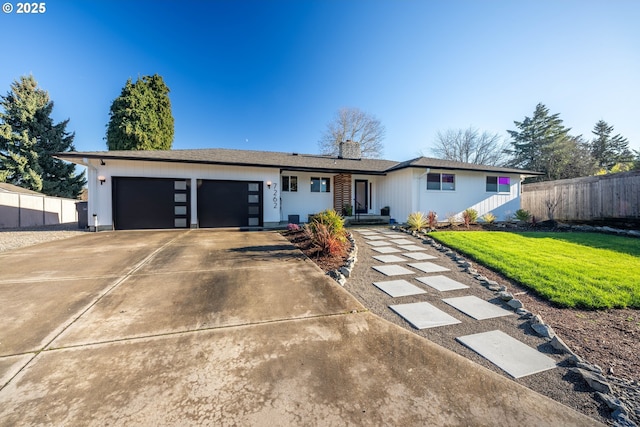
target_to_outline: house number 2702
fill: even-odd
[[[278,196],[277,198],[278,192],[277,187],[277,183],[274,183],[273,186],[274,191],[273,196],[274,209],[278,207]]]

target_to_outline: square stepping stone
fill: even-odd
[[[401,245],[399,246],[402,250],[407,251],[419,251],[424,250],[424,247],[422,247],[415,245]]]
[[[383,246],[381,247],[373,247],[372,249],[377,252],[385,254],[400,252],[400,249],[395,248],[390,246]]]
[[[417,329],[423,329],[436,327],[440,326],[456,324],[461,322],[443,311],[426,302],[417,302],[419,303],[402,304],[389,306],[389,308],[395,312]]]
[[[438,272],[449,271],[449,269],[438,265],[431,262],[423,262],[421,263],[417,263],[407,264],[410,266],[426,273],[431,273]]]
[[[424,260],[431,259],[435,259],[438,257],[419,252],[411,252],[407,253],[403,253],[402,255],[412,259],[421,261]]]
[[[468,288],[468,286],[442,275],[438,275],[434,276],[420,277],[415,279],[441,292],[453,290],[462,289]]]
[[[391,242],[397,245],[410,245],[415,243],[416,242],[411,240],[405,239],[392,239]]]
[[[385,240],[370,240],[365,243],[370,244],[368,245],[376,247],[385,246],[389,246],[389,242]]]
[[[396,265],[383,265],[379,266],[372,266],[372,268],[387,276],[393,276],[402,275],[415,274],[414,272],[402,266]]]
[[[360,228],[353,230],[360,233],[369,233],[374,232],[373,230],[365,228]]]
[[[388,239],[386,238],[388,237],[377,234],[375,235],[364,235],[365,239],[370,240],[381,240]]]
[[[443,299],[442,301],[450,305],[469,316],[477,320],[482,320],[486,319],[511,315],[511,312],[475,296],[466,296],[460,297]]]
[[[405,258],[395,255],[379,255],[377,256],[373,256],[373,258],[381,262],[388,263],[402,262],[407,261]]]
[[[413,295],[424,294],[427,292],[410,283],[405,280],[392,280],[394,281],[376,282],[372,283],[378,288],[392,297],[397,297]]]
[[[512,377],[518,378],[555,368],[556,364],[554,360],[514,338],[499,330],[495,330],[456,338],[456,340],[493,363]]]

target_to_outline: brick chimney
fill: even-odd
[[[361,152],[360,143],[355,141],[348,140],[346,141],[340,142],[339,147],[339,152],[338,157],[342,159],[346,159],[361,160]]]

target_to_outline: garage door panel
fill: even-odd
[[[190,197],[189,180],[179,179],[124,177],[113,177],[113,208],[114,224],[116,229],[151,229],[184,228],[188,227]]]
[[[262,198],[260,190],[262,186],[262,182],[250,181],[198,180],[198,219],[200,228],[233,227],[262,226]]]

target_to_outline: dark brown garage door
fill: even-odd
[[[190,227],[190,179],[182,179],[114,177],[112,191],[114,227],[119,230],[128,229],[152,229],[185,228]]]
[[[198,180],[198,215],[199,227],[204,228],[229,227],[255,227],[263,225],[262,192],[262,182],[254,181]]]

